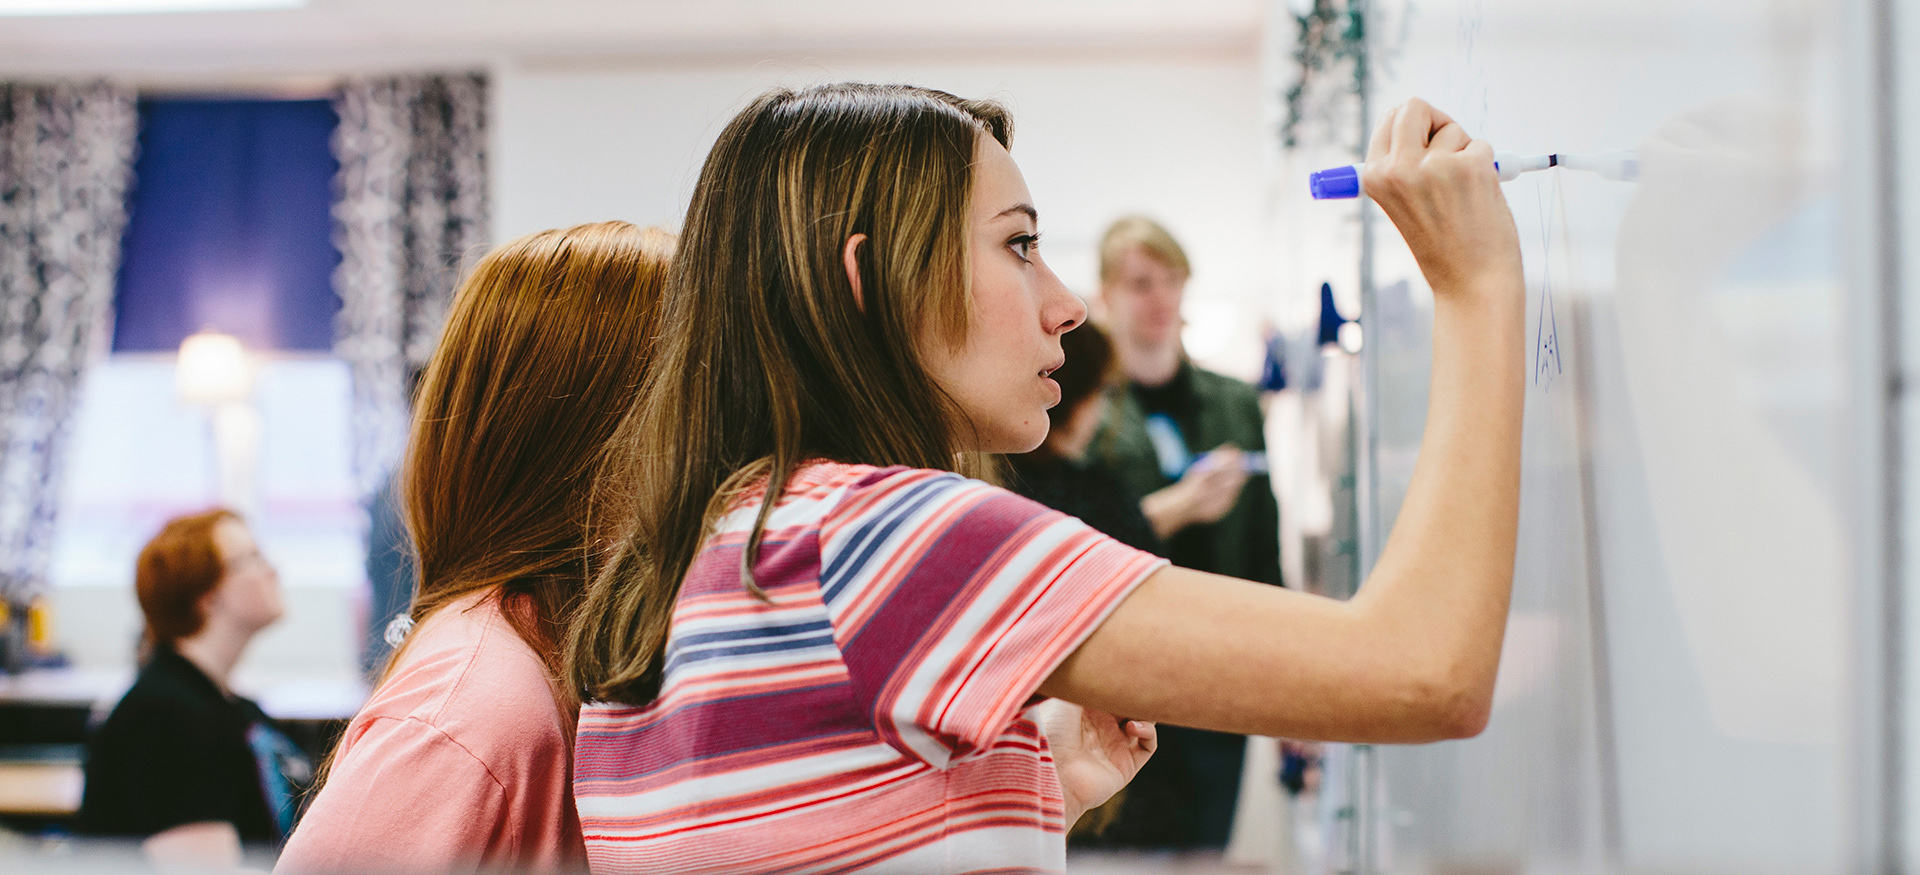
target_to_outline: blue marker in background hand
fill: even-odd
[[[1615,181],[1634,181],[1639,173],[1636,154],[1627,150],[1587,155],[1565,154],[1520,155],[1513,153],[1496,153],[1495,165],[1502,183],[1517,178],[1521,173],[1557,167],[1594,172],[1603,178]],[[1309,177],[1310,194],[1315,199],[1349,199],[1363,194],[1361,176],[1363,165],[1348,165],[1311,173]]]

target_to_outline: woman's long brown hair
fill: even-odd
[[[606,442],[632,401],[648,368],[674,236],[616,221],[535,233],[507,243],[482,258],[455,294],[442,339],[423,375],[403,475],[404,516],[416,551],[418,579],[410,616],[418,622],[467,595],[497,588],[504,615],[519,636],[545,661],[555,682],[556,702],[570,712],[578,706],[571,684],[560,683],[560,644],[592,569],[587,534],[592,480]]]
[[[656,366],[610,445],[604,511],[612,537],[606,567],[591,585],[566,648],[568,677],[586,698],[644,705],[658,694],[670,620],[682,580],[720,510],[761,481],[776,499],[797,467],[813,459],[951,470],[970,468],[956,431],[967,427],[922,363],[922,338],[962,343],[969,326],[968,227],[972,164],[979,137],[1010,142],[1011,120],[999,105],[909,86],[842,84],[766,93],[735,117],[720,135],[699,176],[664,306]],[[742,560],[743,584],[757,593],[751,568],[774,500],[764,501]],[[854,234],[869,235],[857,252],[862,297],[856,300],[842,254]]]

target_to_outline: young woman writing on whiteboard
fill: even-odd
[[[1346,603],[1173,567],[1006,491],[958,475],[974,452],[1025,452],[1044,439],[1062,336],[1086,315],[1039,255],[1037,209],[1009,152],[1011,121],[999,106],[912,87],[845,84],[765,94],[728,124],[703,167],[666,299],[656,365],[614,441],[628,459],[615,506],[628,525],[582,608],[567,650],[570,676],[588,697],[576,738],[575,791],[595,872],[822,870],[941,872],[1062,869],[1067,808],[1044,741],[1023,711],[1038,694],[1113,714],[1235,732],[1319,739],[1420,741],[1476,734],[1487,719],[1509,597],[1517,511],[1524,299],[1517,239],[1486,145],[1419,100],[1396,109],[1373,138],[1364,184],[1412,248],[1435,292],[1433,388],[1422,455],[1396,528],[1361,595]]]

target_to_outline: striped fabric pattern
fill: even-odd
[[[725,517],[689,571],[675,609],[660,696],[645,708],[593,703],[582,710],[577,735],[574,788],[593,872],[857,872],[958,873],[1058,871],[1064,868],[1064,803],[1047,743],[1022,712],[1040,684],[1136,585],[1165,562],[1110,539],[1074,519],[992,486],[944,472],[819,463],[796,474],[770,520],[755,571],[769,603],[746,593],[737,569],[760,499],[752,498]]]

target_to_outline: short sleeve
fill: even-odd
[[[1079,520],[999,488],[944,472],[885,468],[851,483],[821,523],[821,590],[859,705],[869,711],[881,736],[899,750],[941,768],[984,749],[1009,726],[1041,684],[1139,583],[1166,561],[1109,538]]]
[[[507,822],[505,789],[482,762],[438,728],[414,719],[378,718],[335,760],[323,787],[293,832],[279,858],[275,872],[299,873],[447,871],[472,869],[501,858],[511,859],[519,840],[518,825]]]

